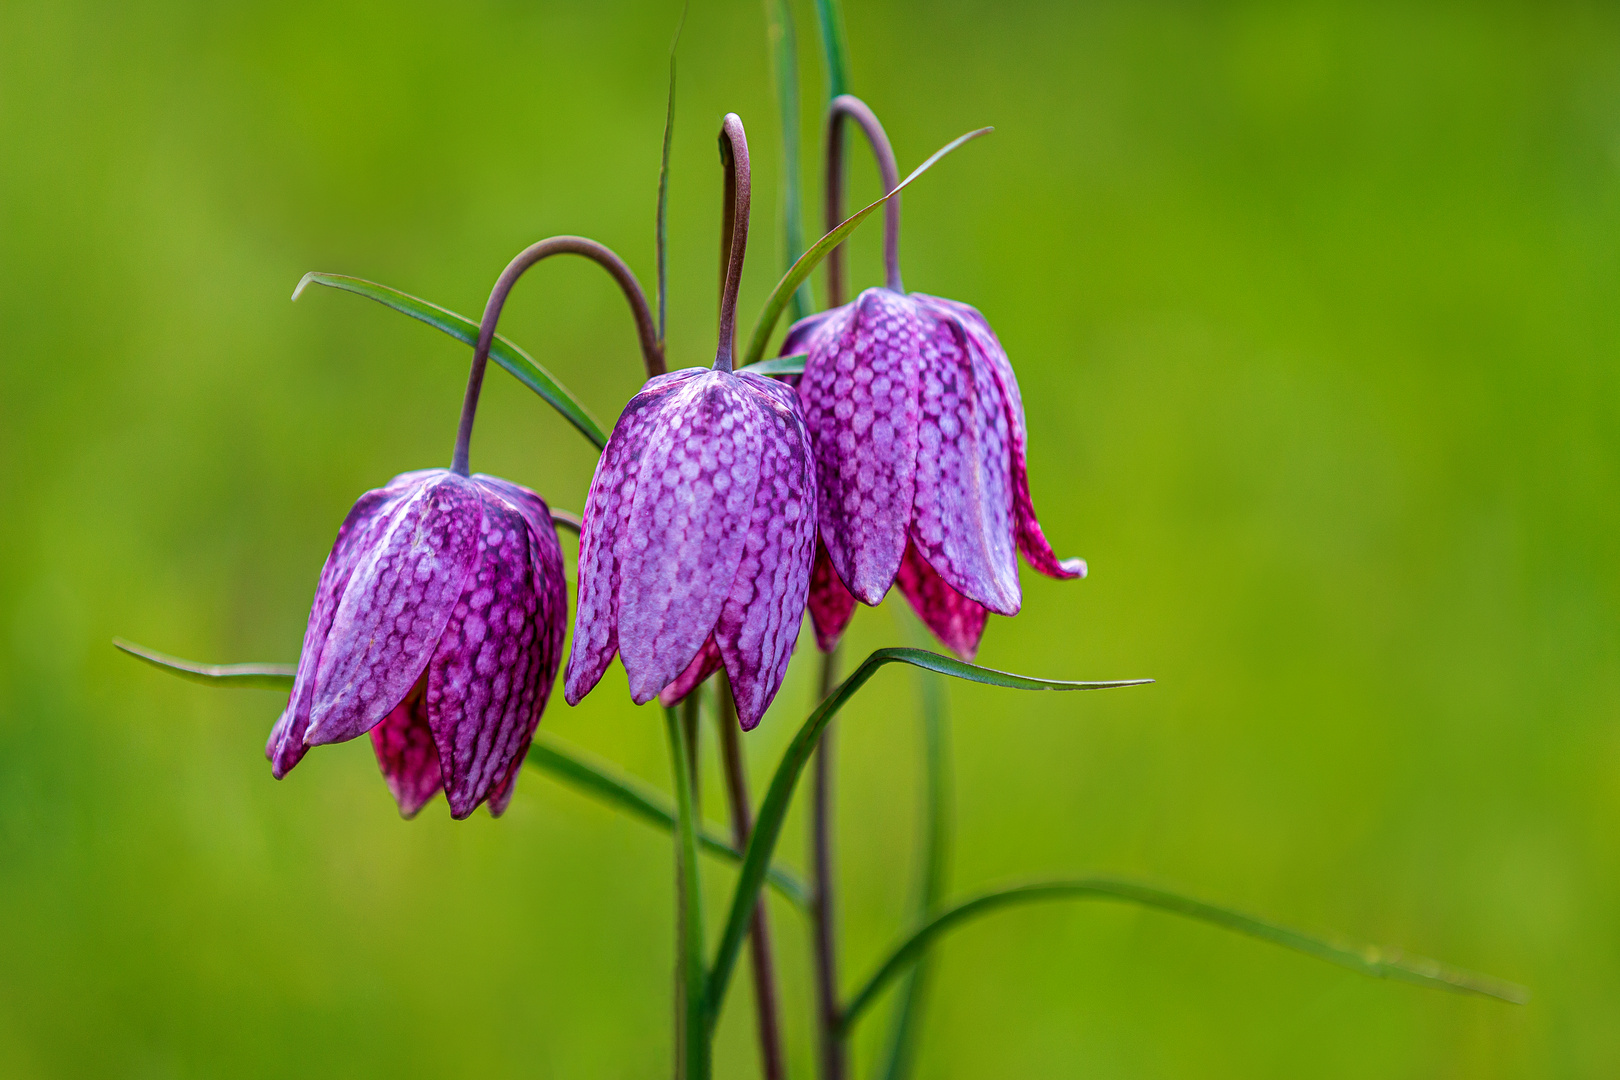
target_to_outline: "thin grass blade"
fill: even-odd
[[[667,206],[669,167],[672,147],[676,83],[676,53],[689,5],[685,2],[669,49],[669,77],[658,187],[655,232],[657,292],[657,332],[660,349],[664,348],[666,340],[667,302]]]
[[[1044,680],[983,668],[917,648],[883,648],[872,653],[804,721],[781,759],[764,800],[741,867],[709,979],[707,1019],[711,1027],[716,1021],[748,927],[751,912],[771,861],[797,783],[826,726],[848,700],[881,668],[892,663],[902,663],[983,684],[1019,689],[1071,691],[1105,689],[1150,683],[1148,679],[1099,681]]]
[[[839,0],[816,0],[816,7],[826,69],[828,89],[828,100],[849,92],[849,68],[847,39]]]
[[[891,191],[854,214],[824,236],[798,258],[772,291],[756,324],[746,352],[739,367],[755,364],[762,359],[771,334],[794,293],[809,277],[822,260],[862,222],[891,198],[902,191],[943,157],[967,142],[990,133],[994,128],[986,127],[962,135],[935,152]]]
[[[198,663],[159,652],[121,638],[114,638],[112,644],[122,651],[168,673],[190,680],[215,686],[290,691],[294,680],[295,664],[249,663],[223,665]]]
[[[366,297],[436,328],[469,346],[476,345],[479,327],[477,322],[430,302],[392,288],[352,276],[310,272],[301,279],[292,297],[296,301],[308,284],[313,283]],[[523,350],[501,334],[496,333],[489,356],[554,408],[599,449],[606,446],[606,436],[580,400]]]
[[[783,175],[781,210],[784,270],[788,270],[803,251],[801,172],[800,84],[796,35],[790,0],[764,0],[769,44],[781,126]],[[811,312],[814,306],[810,283],[807,279],[792,294],[789,305],[792,318],[795,322]]]
[[[1489,997],[1521,1005],[1528,1000],[1529,990],[1516,984],[1458,969],[1396,950],[1354,946],[1313,935],[1245,913],[1209,904],[1177,893],[1131,881],[1107,877],[1092,877],[1061,881],[1034,883],[995,890],[958,902],[915,928],[891,953],[851,999],[843,1015],[846,1032],[891,980],[922,956],[930,943],[941,935],[983,914],[1018,904],[1059,899],[1103,899],[1128,902],[1192,918],[1280,945],[1373,977],[1394,979],[1434,988]]]

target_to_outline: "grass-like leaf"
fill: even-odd
[[[751,914],[781,832],[796,784],[830,719],[883,665],[902,663],[980,684],[1028,690],[1093,690],[1145,684],[1153,680],[1073,681],[1038,679],[985,668],[915,648],[884,648],[871,653],[805,720],[781,759],[764,800],[743,861],[709,979],[707,1018],[712,1031],[750,923]]]
[[[759,375],[801,375],[804,370],[807,354],[796,354],[789,356],[771,358],[748,366],[746,370]]]
[[[290,691],[295,676],[295,666],[290,664],[250,663],[223,665],[197,663],[168,655],[120,638],[114,638],[112,643],[116,648],[153,666],[185,679],[218,686]]]
[[[1277,944],[1367,975],[1523,1004],[1530,996],[1524,987],[1392,950],[1342,944],[1250,915],[1135,882],[1108,877],[1092,877],[1021,885],[988,892],[958,902],[921,923],[897,946],[850,1000],[843,1013],[842,1023],[845,1033],[891,980],[919,959],[934,939],[978,916],[1006,907],[1029,902],[1065,899],[1105,899],[1133,903],[1195,919]]]
[[[301,279],[292,297],[296,301],[308,284],[313,283],[366,297],[436,328],[470,346],[476,345],[479,329],[478,322],[427,301],[395,289],[352,276],[310,271]],[[489,356],[554,408],[600,450],[606,445],[606,435],[579,399],[523,350],[504,336],[496,333]]]
[[[655,242],[657,309],[657,333],[659,348],[664,349],[666,342],[667,304],[667,208],[669,167],[672,149],[676,83],[676,51],[689,6],[684,4],[670,47],[668,86],[655,219]]]
[[[828,100],[849,92],[849,74],[848,49],[840,0],[816,0],[816,8],[825,64],[828,89]]]
[[[765,0],[768,38],[779,113],[783,152],[783,181],[781,215],[784,262],[788,270],[802,252],[803,236],[801,182],[800,88],[797,43],[790,0]],[[811,313],[814,304],[809,283],[807,279],[793,293],[790,299],[792,318],[796,321]]]
[[[771,334],[794,293],[827,255],[870,215],[919,177],[943,157],[965,143],[991,132],[993,128],[987,127],[964,134],[935,152],[892,190],[851,216],[825,235],[798,258],[772,291],[756,324],[746,352],[737,367],[742,367],[759,362],[763,356]]]
[[[667,833],[675,828],[675,812],[658,792],[632,779],[617,774],[610,766],[587,759],[580,751],[542,733],[535,736],[526,763]],[[224,688],[254,688],[291,691],[296,665],[264,663],[225,665],[203,664],[167,655],[117,637],[112,643],[124,652],[169,673],[193,681]],[[797,908],[808,911],[808,891],[802,882],[789,871],[772,865],[765,880]],[[703,851],[734,864],[741,863],[744,854],[717,833],[705,825],[697,837]]]

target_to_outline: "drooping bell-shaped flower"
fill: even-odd
[[[596,685],[616,653],[622,658],[634,701],[678,700],[723,665],[728,673],[742,728],[755,727],[781,685],[802,622],[814,551],[817,495],[809,441],[792,388],[752,373],[731,371],[737,282],[740,278],[748,218],[747,153],[740,122],[728,114],[724,131],[736,176],[718,355],[713,369],[684,369],[651,379],[625,407],[598,463],[583,514],[575,633],[564,681],[567,702],[576,704]]]
[[[1017,562],[1019,551],[1037,571],[1060,579],[1084,576],[1082,559],[1059,560],[1046,540],[1033,510],[1026,469],[1026,429],[1021,395],[1007,355],[983,316],[971,306],[901,289],[897,249],[898,203],[896,196],[887,205],[888,287],[867,289],[851,302],[802,320],[790,329],[781,352],[808,354],[797,388],[818,464],[820,549],[810,607],[823,649],[834,644],[853,612],[854,600],[875,605],[897,584],[928,627],[952,650],[969,659],[975,653],[988,613],[1014,615],[1022,604]],[[877,150],[887,190],[896,185],[893,157],[875,117],[856,98],[836,99],[833,117],[848,116],[859,121]]]
[[[309,747],[371,735],[378,762],[404,816],[410,817],[442,789],[455,819],[464,818],[485,801],[496,816],[504,810],[556,676],[567,616],[561,549],[546,504],[533,491],[494,477],[427,470],[404,474],[361,498],[344,521],[319,582],[288,706],[272,732],[266,751],[278,780],[297,764]]]

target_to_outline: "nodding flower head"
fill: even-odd
[[[504,810],[556,676],[567,616],[562,554],[546,503],[526,488],[493,477],[429,470],[404,474],[361,497],[344,522],[321,574],[288,706],[271,733],[267,751],[276,778],[286,775],[312,746],[345,741],[370,732],[381,770],[405,817],[410,817],[442,789],[457,820],[487,801],[494,816]]]
[[[746,731],[756,726],[781,684],[803,618],[814,552],[817,495],[810,445],[794,392],[773,380],[732,369],[736,290],[745,249],[748,214],[747,151],[740,120],[728,114],[720,141],[728,173],[725,230],[729,240],[718,354],[713,369],[684,369],[651,379],[626,406],[598,463],[583,514],[575,635],[565,677],[565,697],[575,704],[594,687],[617,652],[625,666],[632,698],[639,704],[657,697],[673,704],[723,665],[729,675],[741,725]]]
[[[817,583],[809,604],[823,649],[834,644],[853,612],[854,600],[876,605],[895,583],[936,636],[965,659],[974,655],[988,614],[1015,615],[1021,604],[1017,552],[1038,571],[1062,579],[1085,575],[1082,559],[1059,560],[1045,538],[1032,506],[1026,468],[1026,426],[1018,385],[1005,351],[981,313],[966,304],[902,290],[897,255],[898,199],[894,197],[887,224],[888,287],[864,290],[854,301],[802,320],[789,331],[781,352],[808,354],[797,391],[815,451],[820,496]],[[894,159],[875,117],[854,98],[834,101],[834,126],[843,115],[858,120],[877,151],[886,189],[895,187]],[[837,196],[831,170],[828,190]]]

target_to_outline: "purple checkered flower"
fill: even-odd
[[[1022,603],[1016,555],[1021,551],[1034,569],[1057,578],[1081,578],[1087,569],[1081,559],[1059,560],[1043,535],[1031,501],[1026,469],[1026,430],[1019,388],[1005,352],[980,312],[967,305],[920,294],[871,287],[847,305],[802,320],[790,330],[781,352],[808,354],[797,391],[816,454],[821,549],[810,607],[823,649],[836,642],[853,611],[853,600],[875,605],[896,584],[941,642],[967,659],[976,651],[988,613],[1015,615]]]
[[[810,445],[793,390],[765,377],[721,370],[685,369],[651,379],[621,414],[598,464],[583,513],[576,627],[563,690],[570,705],[579,702],[597,683],[616,653],[621,657],[637,704],[659,697],[672,704],[723,665],[728,673],[743,729],[755,727],[783,681],[806,605],[815,540],[816,490]]]
[[[295,766],[310,746],[346,741],[370,732],[381,770],[405,817],[412,817],[442,789],[455,819],[463,819],[486,800],[493,816],[504,811],[557,673],[567,614],[562,555],[548,508],[534,492],[495,477],[426,470],[408,473],[361,497],[344,521],[320,578],[288,706],[272,731],[266,751],[278,780]]]

